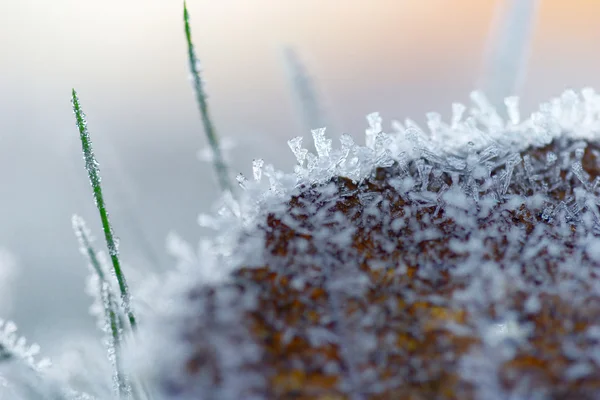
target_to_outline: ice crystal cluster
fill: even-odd
[[[600,150],[600,96],[589,88],[577,94],[571,90],[543,105],[527,119],[520,119],[517,98],[506,99],[506,120],[478,92],[472,95],[473,107],[454,104],[451,122],[443,122],[438,114],[429,113],[426,131],[410,120],[393,124],[393,132],[384,132],[378,114],[369,115],[365,146],[358,145],[346,134],[336,149],[323,130],[312,131],[317,155],[304,150],[300,137],[288,142],[298,161],[294,173],[284,174],[258,160],[254,162],[253,179],[237,178],[244,189],[238,199],[226,196],[218,214],[199,218],[218,232],[197,251],[173,238],[170,248],[180,257],[180,269],[163,282],[166,297],[156,301],[156,316],[143,324],[141,343],[142,372],[155,383],[162,399],[597,399],[600,392]]]

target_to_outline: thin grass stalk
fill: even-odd
[[[96,159],[93,151],[91,139],[87,127],[87,122],[83,113],[75,88],[72,91],[72,103],[77,125],[80,135],[85,164],[93,191],[95,202],[100,215],[104,234],[109,254],[111,259],[114,272],[117,279],[121,294],[122,304],[128,317],[131,328],[135,331],[137,325],[135,316],[130,306],[130,295],[124,274],[122,270],[119,258],[118,246],[113,231],[108,215],[101,186],[101,180],[98,163]]]
[[[305,129],[309,132],[315,129],[327,127],[331,130],[326,115],[320,102],[318,92],[316,86],[307,69],[300,59],[296,51],[291,47],[287,47],[283,49],[284,62],[288,75],[289,83],[301,114]]]
[[[213,164],[221,190],[233,193],[233,187],[229,177],[228,168],[224,160],[223,156],[217,135],[209,113],[206,93],[205,92],[202,79],[200,75],[199,63],[194,46],[192,41],[190,24],[189,23],[189,14],[185,1],[184,4],[184,20],[185,32],[188,50],[188,55],[190,71],[192,76],[194,90],[202,121],[204,130],[213,153]]]
[[[116,381],[119,394],[122,397],[127,396],[129,392],[126,377],[122,369],[122,363],[120,349],[123,341],[121,328],[124,322],[120,315],[114,294],[107,280],[103,269],[96,252],[91,243],[91,240],[82,220],[77,217],[73,217],[73,228],[82,248],[99,280],[99,294],[102,301],[106,322],[107,320],[112,340],[112,349],[107,349],[114,352],[114,364]]]
[[[84,249],[90,263],[100,282],[104,282],[109,283],[99,260],[96,252],[91,243],[91,240],[85,228],[81,219],[74,217],[74,228],[76,235],[80,242],[81,247]],[[111,333],[116,343],[120,343],[122,340],[118,327],[124,325],[121,315],[118,311],[117,307],[110,309],[110,317],[108,318],[111,322]],[[114,303],[114,293],[110,289],[108,295],[110,301]]]

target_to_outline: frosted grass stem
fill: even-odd
[[[91,243],[92,242],[84,222],[79,216],[73,216],[73,228],[78,239],[81,247],[87,257],[90,264],[97,275],[101,283],[108,283],[107,279],[96,252]],[[117,307],[110,307],[105,309],[105,312],[110,323],[111,334],[115,343],[120,343],[122,338],[118,328],[123,325],[123,321],[120,321],[116,318],[120,318]],[[109,288],[107,295],[109,303],[115,306],[113,291]]]
[[[284,63],[286,68],[291,89],[297,102],[298,108],[300,110],[305,128],[309,131],[320,128],[327,127],[332,131],[319,100],[318,92],[315,84],[294,48],[290,47],[283,48]]]
[[[99,279],[99,295],[102,301],[105,316],[112,340],[112,342],[108,349],[114,358],[113,365],[117,389],[120,396],[125,397],[130,392],[127,388],[127,382],[122,367],[120,348],[122,341],[121,329],[122,323],[118,310],[118,306],[115,301],[113,293],[108,283],[103,269],[96,252],[91,243],[91,239],[82,219],[74,215],[73,220],[73,228],[78,239],[82,250],[87,257],[89,262]]]
[[[228,168],[224,160],[217,135],[208,110],[207,98],[200,73],[199,63],[191,37],[191,30],[189,22],[189,14],[185,1],[184,3],[184,20],[185,32],[188,50],[189,66],[192,77],[195,94],[201,116],[204,129],[206,135],[213,153],[213,163],[221,189],[233,193],[233,187],[229,179]]]
[[[101,180],[98,163],[93,152],[92,144],[87,127],[87,122],[83,113],[75,88],[72,91],[72,103],[77,125],[80,135],[85,164],[93,191],[95,202],[100,215],[104,234],[115,275],[117,279],[124,308],[130,323],[132,330],[136,329],[137,325],[135,316],[130,307],[130,296],[125,277],[122,270],[119,258],[118,247],[108,215],[103,195],[101,184]]]

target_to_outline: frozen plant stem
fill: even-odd
[[[130,307],[130,297],[128,287],[123,273],[121,267],[117,245],[109,219],[104,200],[101,185],[101,179],[99,171],[99,167],[94,155],[85,117],[80,105],[76,90],[72,89],[72,103],[77,125],[80,135],[85,164],[93,191],[95,202],[99,212],[106,241],[113,267],[118,283],[124,308],[130,323],[132,330],[136,329],[136,319],[133,312]]]
[[[296,98],[297,103],[302,115],[305,128],[309,131],[320,128],[327,127],[329,131],[332,131],[319,100],[318,92],[314,83],[306,68],[301,61],[296,51],[291,47],[286,47],[283,51],[284,60],[288,75],[291,88]]]
[[[99,294],[102,300],[106,320],[110,330],[110,334],[112,338],[112,349],[108,350],[113,352],[115,373],[116,380],[118,391],[120,396],[125,397],[129,392],[127,382],[124,374],[122,370],[122,366],[120,349],[122,341],[121,331],[120,327],[123,325],[113,293],[107,281],[102,267],[95,250],[92,245],[82,219],[75,216],[73,219],[73,228],[82,248],[85,252],[92,267],[99,279]]]
[[[228,191],[233,193],[232,189],[232,185],[229,179],[228,170],[223,157],[219,143],[208,109],[207,99],[199,69],[199,64],[191,36],[191,29],[189,23],[189,14],[185,1],[184,4],[184,19],[185,31],[188,49],[189,66],[192,77],[195,94],[201,116],[204,129],[206,135],[213,153],[213,163],[222,192]]]

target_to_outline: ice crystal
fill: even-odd
[[[39,360],[40,346],[36,344],[28,344],[25,338],[21,337],[17,334],[17,327],[13,322],[0,319],[0,399],[21,400],[39,399],[44,400],[95,400],[91,395],[71,389],[64,379],[58,379],[59,372],[47,357]]]
[[[45,358],[39,361],[35,358],[40,351],[39,345],[35,344],[28,345],[26,339],[17,335],[17,327],[13,322],[0,319],[0,360],[16,358],[20,360],[30,367],[35,370],[42,370],[51,364],[49,359]]]
[[[297,137],[288,141],[288,144],[295,156],[299,165],[302,166],[304,165],[308,151],[307,149],[302,148],[302,144],[303,138],[301,137]]]
[[[444,123],[437,113],[428,115],[428,133],[409,120],[394,124],[394,132],[385,132],[379,115],[369,115],[365,147],[343,134],[340,148],[334,148],[322,130],[312,131],[317,154],[308,153],[298,138],[288,143],[298,161],[293,174],[284,174],[258,160],[253,163],[254,181],[244,181],[245,189],[239,199],[225,198],[211,225],[218,233],[197,251],[175,240],[170,248],[187,267],[167,277],[165,296],[156,300],[158,314],[146,324],[142,359],[145,373],[151,374],[164,398],[264,399],[269,398],[334,398],[375,399],[429,398],[558,398],[565,394],[582,399],[595,398],[600,380],[600,348],[597,322],[600,318],[600,221],[598,181],[600,174],[600,96],[588,88],[580,94],[570,91],[544,104],[528,118],[521,118],[516,98],[506,99],[506,121],[481,93],[473,93],[473,107],[454,104],[450,123]],[[166,357],[160,349],[172,349]]]
[[[261,159],[257,159],[253,161],[253,176],[256,181],[260,181],[262,177],[263,166],[265,161]]]

